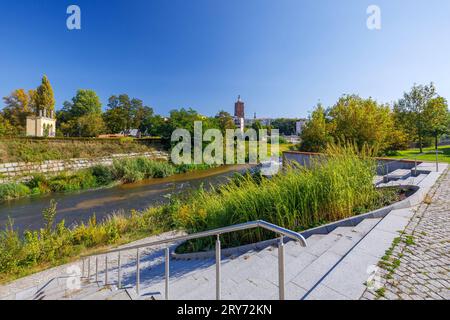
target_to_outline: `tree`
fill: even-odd
[[[316,108],[312,113],[308,121],[302,131],[301,136],[301,141],[300,150],[310,152],[320,152],[324,150],[328,143],[332,141],[332,137],[329,135],[327,126],[326,115],[325,109],[323,108],[321,104],[318,104]]]
[[[66,102],[64,106],[69,111],[71,118],[76,118],[90,114],[101,114],[101,110],[102,106],[99,98],[95,91],[91,90],[80,89],[72,99],[72,102]]]
[[[226,129],[235,129],[236,127],[232,117],[229,113],[223,110],[221,110],[216,114],[215,119],[217,120],[217,124],[224,135],[226,133]]]
[[[101,134],[106,132],[106,126],[102,117],[100,113],[89,113],[85,115],[78,118],[77,120],[80,132],[80,136],[85,137],[95,137]]]
[[[278,129],[280,134],[285,135],[294,135],[296,132],[296,123],[297,119],[296,119],[277,118],[279,119],[275,119],[271,122],[271,126],[276,129]]]
[[[104,120],[110,133],[118,133],[124,130],[135,128],[145,131],[151,123],[151,119],[153,116],[153,109],[143,104],[142,100],[134,98],[130,99],[128,95],[122,94],[118,96],[113,95],[108,99],[108,108],[104,115]]]
[[[349,141],[356,144],[361,149],[366,145],[384,152],[390,148],[390,138],[393,128],[393,120],[389,106],[378,104],[374,99],[364,99],[356,95],[345,95],[339,99],[337,103],[329,110],[328,115],[330,119],[330,133],[336,142],[343,140],[347,142]]]
[[[131,112],[132,124],[133,128],[138,128],[141,132],[148,131],[148,128],[152,125],[152,121],[154,114],[154,112],[152,108],[144,105],[142,100],[135,98],[131,100]]]
[[[2,116],[1,112],[0,115],[0,137],[3,136],[12,136],[16,134],[17,132],[16,128],[10,124],[10,122]]]
[[[423,112],[423,116],[426,123],[425,133],[433,137],[435,142],[435,148],[438,149],[438,140],[440,136],[449,132],[450,115],[449,114],[447,101],[442,97],[437,97],[428,101],[428,102]]]
[[[3,98],[5,105],[3,109],[3,117],[13,126],[20,132],[23,133],[25,132],[26,121],[26,117],[32,114],[31,99],[28,93],[23,89],[18,89],[13,91],[10,95]]]
[[[105,125],[101,116],[102,110],[101,111],[102,106],[99,98],[95,91],[91,90],[80,89],[72,99],[63,103],[63,108],[57,112],[57,124],[62,133],[69,136],[79,136],[88,137],[95,136],[104,132],[105,132]],[[88,122],[92,120],[92,124]]]
[[[436,97],[436,90],[434,84],[430,82],[430,85],[414,85],[409,93],[405,92],[403,97],[394,105],[394,111],[397,115],[396,116],[403,124],[403,125],[411,136],[417,137],[419,143],[419,147],[421,154],[423,151],[423,140],[427,133],[427,120],[424,114],[425,109],[432,99]]]
[[[36,113],[38,113],[45,110],[48,114],[49,112],[54,111],[55,101],[52,87],[46,75],[44,75],[42,79],[42,83],[37,89],[35,94],[33,94],[33,98],[35,106]]]

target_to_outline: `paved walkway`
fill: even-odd
[[[379,272],[380,278],[376,279],[369,289],[363,294],[362,299],[382,299],[397,300],[450,299],[450,173],[448,169],[431,190],[427,199],[418,207],[416,212],[406,228],[394,241],[390,249],[386,251],[386,255],[381,260],[379,264]]]

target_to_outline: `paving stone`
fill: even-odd
[[[429,192],[432,200],[430,205],[422,203],[414,213],[402,236],[403,242],[399,243],[393,254],[392,259],[398,259],[400,266],[394,272],[392,279],[386,279],[385,289],[391,286],[396,288],[400,299],[411,299],[415,300],[430,299],[450,299],[450,275],[449,271],[450,253],[450,172],[448,168]],[[396,218],[382,225],[385,231],[392,230],[399,227],[404,222]],[[399,218],[408,218],[408,212],[403,209],[395,212]],[[373,299],[372,293],[367,289],[361,298],[368,299]],[[423,179],[423,184],[429,184],[431,180]],[[386,299],[396,299],[392,296],[386,295]],[[412,242],[405,241],[410,237]]]

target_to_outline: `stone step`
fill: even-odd
[[[298,295],[297,293],[305,292],[311,290],[341,259],[348,252],[364,237],[364,234],[359,232],[354,231],[352,234],[347,234],[333,244],[329,249],[325,251],[316,259],[305,268],[301,270],[298,274],[285,280],[290,281],[294,285],[300,288],[297,292],[287,292],[287,298],[292,299],[301,299],[303,295]]]
[[[111,296],[118,291],[115,287],[109,286],[108,287],[104,287],[96,288],[98,289],[88,293],[86,292],[82,292],[84,293],[80,295],[73,299],[76,300],[104,300]]]
[[[275,297],[278,279],[278,251],[276,247],[270,247],[256,253],[252,252],[243,254],[236,258],[223,261],[221,266],[222,274],[222,285],[223,293],[227,298],[232,299],[237,298],[239,294],[244,300],[247,293],[249,295],[248,299],[257,294],[259,299],[265,298],[268,299]],[[312,235],[308,240],[308,247],[304,248],[292,241],[285,244],[286,262],[286,269],[293,267],[292,271],[287,270],[286,274],[293,273],[299,269],[305,267],[319,256],[312,254],[307,251],[318,246],[314,251],[319,255],[342,237],[343,235],[351,232],[351,228],[338,228],[328,235]],[[194,273],[191,278],[182,279],[178,279],[175,283],[171,282],[170,291],[177,293],[171,295],[171,299],[186,299],[190,298],[201,299],[209,298],[213,299],[215,295],[215,265],[211,265],[208,269],[200,273]],[[290,259],[297,261],[297,264],[287,264]],[[163,292],[163,286],[160,285],[157,291]]]
[[[66,299],[75,300],[82,296],[87,294],[91,292],[94,292],[100,289],[99,285],[95,283],[83,283],[80,289],[76,290],[69,290],[64,282],[58,287],[54,287],[50,289],[44,290],[40,292],[35,296],[34,300],[62,300]]]
[[[405,179],[411,176],[411,170],[405,169],[398,169],[385,175],[385,177],[391,180],[396,179]]]

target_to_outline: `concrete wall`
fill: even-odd
[[[106,157],[94,158],[90,159],[80,158],[65,160],[50,160],[37,163],[15,162],[17,163],[6,163],[0,164],[0,183],[5,183],[14,180],[25,180],[27,176],[29,176],[35,173],[47,174],[49,175],[64,171],[75,171],[91,167],[99,164],[106,165],[112,165],[113,159],[119,159],[141,157],[146,157],[157,160],[169,160],[169,153],[162,151],[151,151],[153,152],[141,153],[116,154]]]

